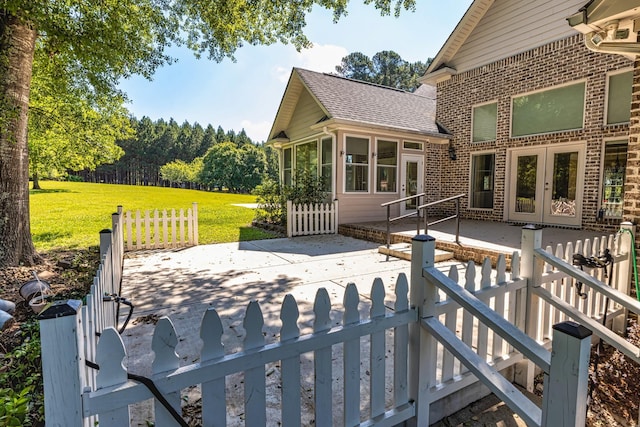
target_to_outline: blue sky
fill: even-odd
[[[205,126],[209,124],[238,132],[244,128],[250,138],[256,142],[266,140],[293,66],[321,72],[334,72],[342,57],[357,50],[371,57],[379,51],[392,50],[408,61],[425,61],[429,57],[434,57],[470,4],[472,0],[418,0],[415,13],[404,11],[398,19],[392,16],[382,17],[372,5],[365,5],[359,0],[352,0],[349,5],[349,14],[333,25],[331,12],[317,7],[307,17],[306,35],[314,44],[313,48],[297,52],[292,46],[244,46],[236,52],[236,62],[226,59],[220,64],[202,57],[199,61],[187,48],[170,50],[171,55],[178,58],[178,62],[157,70],[152,81],[137,77],[122,82],[121,87],[132,101],[127,105],[132,114],[139,118],[147,116],[154,120],[174,118],[178,123],[187,121]]]

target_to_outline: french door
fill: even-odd
[[[585,154],[586,150],[584,144],[571,144],[565,145],[540,147],[512,150],[510,154],[510,178],[509,182],[508,219],[514,221],[558,225],[580,226],[584,183]]]
[[[412,196],[423,192],[424,180],[424,157],[419,155],[402,154],[401,170],[400,193],[400,198]],[[400,214],[403,215],[412,211],[415,211],[420,201],[416,198],[401,203]]]

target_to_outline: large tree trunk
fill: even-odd
[[[35,45],[37,34],[35,29],[26,22],[17,17],[0,12],[0,268],[22,264],[31,265],[40,260],[33,245],[30,228],[27,129],[29,96]]]

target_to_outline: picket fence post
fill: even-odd
[[[528,335],[534,339],[538,340],[538,320],[540,308],[540,300],[538,296],[534,294],[533,288],[541,285],[540,283],[544,263],[536,258],[534,250],[540,248],[542,244],[542,228],[535,225],[528,224],[522,228],[521,247],[520,278],[527,279],[526,298],[517,298],[516,307],[516,319],[524,319],[524,323],[520,323],[516,325]],[[534,363],[528,360],[524,360],[516,366],[515,378],[515,382],[525,388],[528,392],[533,392],[534,385],[535,367]],[[520,316],[524,312],[525,316]]]
[[[193,201],[192,206],[192,217],[193,225],[192,223],[193,231],[193,245],[198,246],[199,242],[198,216],[198,203]]]
[[[80,313],[82,302],[78,300],[55,301],[38,316],[40,329],[41,354],[44,390],[44,407],[47,426],[62,427],[83,427],[82,392],[85,384],[84,371],[85,356],[83,351],[84,347],[84,339]]]
[[[589,366],[591,339],[592,331],[574,322],[567,321],[553,326],[553,347],[549,375],[545,375],[544,382],[542,421],[542,426],[549,426],[580,427],[585,425],[587,404]]]
[[[434,315],[437,298],[437,288],[425,280],[422,274],[424,268],[433,266],[435,255],[435,238],[427,235],[415,235],[412,240],[411,276],[410,285],[410,305],[418,311],[418,322],[409,324],[409,399],[414,401],[416,416],[408,421],[408,426],[428,426],[430,409],[428,392],[431,384],[435,381],[436,357],[436,341],[427,330],[420,325],[420,319]]]
[[[287,219],[286,217],[287,224],[287,237],[292,237],[293,233],[293,223],[292,225],[293,217],[293,207],[292,202],[291,200],[287,200],[286,207],[287,205]]]
[[[624,265],[615,266],[615,271],[613,276],[617,278],[618,286],[618,290],[626,295],[630,295],[630,285],[633,274],[633,268],[634,262],[632,249],[635,242],[636,227],[630,222],[622,222],[620,225],[621,238],[620,243],[617,249],[618,253],[624,253],[629,254]],[[618,316],[613,320],[613,330],[626,336],[626,332],[628,313],[628,309],[624,309],[624,315]],[[621,232],[627,230],[630,232]]]

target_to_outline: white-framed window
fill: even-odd
[[[345,160],[345,192],[369,192],[369,139],[363,137],[345,136],[345,148],[344,152]]]
[[[292,186],[292,148],[285,148],[283,151],[283,185],[288,186]]]
[[[628,145],[628,140],[622,140],[608,141],[605,143],[604,152],[602,159],[603,164],[602,187],[600,210],[598,216],[600,218],[622,218],[623,214],[624,190]]]
[[[472,107],[472,142],[482,142],[495,141],[497,132],[497,102],[491,102],[478,105]]]
[[[516,137],[579,129],[583,128],[584,123],[586,81],[581,81],[512,97],[511,136]]]
[[[632,95],[633,73],[632,69],[624,71],[619,71],[608,74],[607,79],[607,92],[605,116],[605,123],[608,125],[626,123],[630,122],[630,115]]]
[[[321,166],[320,175],[322,179],[323,185],[324,190],[328,192],[332,192],[333,170],[333,138],[331,137],[321,139],[321,146],[320,150],[321,160],[320,158]]]
[[[405,141],[407,140],[403,141],[403,149],[408,150],[410,150],[423,151],[423,142],[413,141]]]
[[[398,142],[389,140],[377,140],[375,157],[376,161],[376,192],[397,192]]]
[[[470,195],[469,202],[471,208],[482,209],[492,209],[494,201],[494,187],[495,165],[495,152],[486,152],[482,153],[471,153],[471,164]]]

